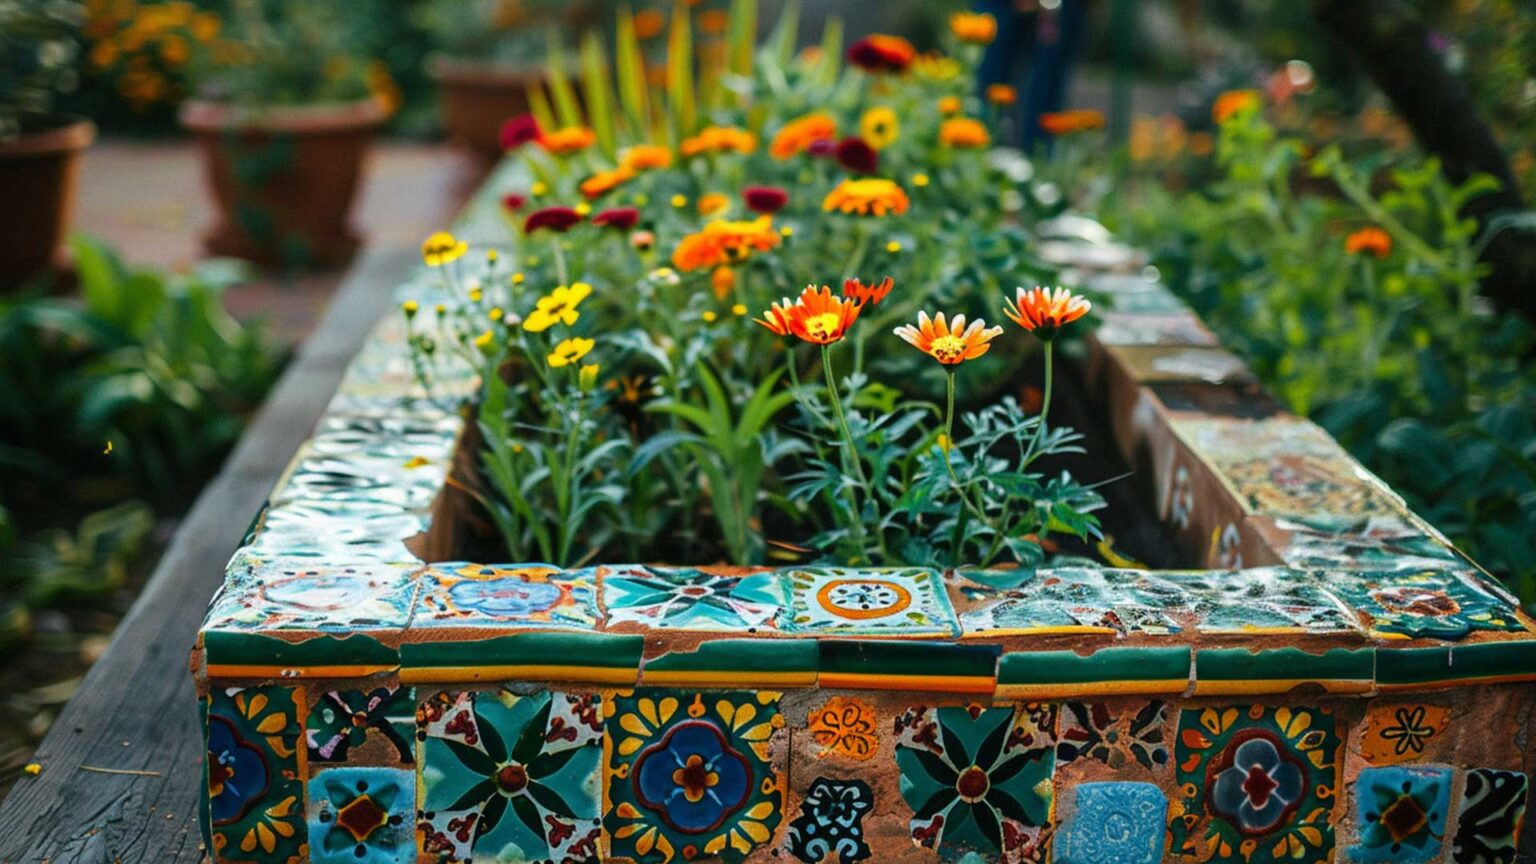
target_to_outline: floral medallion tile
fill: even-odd
[[[416,828],[424,862],[519,861],[594,862],[598,860],[600,743],[602,738],[601,701],[597,695],[548,692],[520,695],[504,690],[436,695],[424,702],[418,712],[421,800]]]
[[[1396,636],[1459,639],[1475,631],[1519,632],[1528,629],[1517,613],[1517,605],[1501,591],[1485,584],[1469,574],[1447,570],[1421,570],[1410,572],[1372,572],[1332,571],[1327,574],[1328,590],[1352,608],[1358,609],[1366,618],[1372,632]]]
[[[937,571],[918,568],[878,570],[828,567],[795,569],[789,572],[792,602],[793,627],[796,631],[817,634],[874,635],[897,637],[953,636],[959,630],[942,581]]]
[[[215,600],[204,623],[204,630],[305,630],[342,631],[403,628],[409,616],[417,588],[412,569],[404,567],[291,567],[275,562],[262,563],[252,573],[231,579]]]
[[[1206,861],[1270,864],[1295,860],[1329,860],[1336,840],[1330,814],[1338,788],[1341,752],[1337,723],[1330,709],[1253,706],[1186,708],[1181,713],[1175,747],[1176,779],[1185,794],[1170,805],[1170,851],[1175,855]]]
[[[1447,739],[1446,734],[1450,724],[1451,712],[1449,708],[1435,705],[1376,702],[1368,708],[1362,725],[1361,740],[1361,753],[1366,762],[1380,766],[1425,761],[1427,751],[1436,752]]]
[[[1513,864],[1517,859],[1517,847],[1529,797],[1529,778],[1524,773],[1487,769],[1474,769],[1466,772],[1458,812],[1457,826],[1452,849],[1452,861],[1456,864]]]
[[[1323,515],[1283,517],[1273,521],[1278,551],[1289,566],[1318,569],[1347,569],[1390,570],[1457,567],[1465,563],[1449,546],[1402,516],[1379,514],[1364,516],[1335,516]]]
[[[1170,760],[1167,732],[1167,703],[1154,700],[1124,708],[1102,702],[1068,702],[1060,706],[1057,730],[1056,761],[1057,772],[1078,760],[1093,760],[1118,770],[1134,764],[1150,770],[1162,769]]]
[[[1196,605],[1188,592],[1171,582],[1147,571],[1068,567],[1037,571],[1029,581],[1016,587],[996,588],[989,586],[984,574],[961,573],[960,595],[970,603],[959,619],[966,638],[1061,630],[1094,630],[1110,633],[1169,633],[1181,631],[1184,625],[1169,610],[1187,609]]]
[[[415,761],[415,721],[416,709],[413,690],[408,687],[384,687],[371,690],[348,690],[327,692],[315,698],[310,705],[305,724],[306,746],[310,762],[347,762],[352,749],[363,746],[371,734],[381,737],[393,747],[400,763],[409,764]]]
[[[839,695],[832,697],[819,707],[810,712],[807,725],[812,738],[818,746],[817,758],[838,758],[861,762],[871,760],[878,751],[880,736],[874,707],[870,703],[854,697]]]
[[[1058,864],[1157,864],[1162,858],[1168,801],[1164,791],[1154,784],[1138,782],[1091,782],[1073,786],[1074,804],[1071,817],[1059,828],[1052,858]]]
[[[1054,739],[1055,707],[1042,704],[988,708],[982,707],[910,708],[895,719],[896,760],[900,775],[900,793],[913,813],[909,825],[914,843],[937,850],[945,860],[954,860],[973,852],[984,859],[1009,862],[1042,861],[1047,853],[1055,756]]]
[[[499,566],[464,563],[435,564],[421,576],[421,596],[411,622],[412,629],[444,627],[505,628],[549,628],[594,629],[599,618],[594,589],[590,579],[582,573],[571,574],[547,565]]]
[[[716,572],[706,569],[645,567],[600,568],[603,606],[606,611],[606,626],[610,629],[627,625],[702,631],[746,632],[782,629],[788,602],[780,575],[772,572]]]
[[[413,819],[415,804],[416,777],[413,771],[386,768],[347,766],[321,769],[308,783],[308,824],[310,861],[314,864],[411,864],[417,859]]]
[[[777,742],[784,723],[779,711],[779,693],[761,692],[647,690],[614,695],[605,705],[607,717],[604,739],[603,834],[604,856],[650,864],[707,859],[736,864],[771,841],[783,817],[785,777],[775,765]]]
[[[869,859],[872,853],[865,840],[863,818],[874,806],[872,789],[865,781],[818,778],[812,784],[800,805],[800,813],[788,824],[785,834],[784,849],[792,858],[805,864],[848,864]]]
[[[1351,860],[1365,864],[1388,862],[1395,864],[1424,864],[1442,859],[1453,774],[1451,767],[1449,766],[1367,767],[1360,772],[1355,785],[1355,841],[1349,852]]]
[[[299,775],[301,692],[281,687],[214,690],[209,697],[207,721],[207,761],[210,829],[213,851],[222,862],[282,862],[301,857],[306,840],[304,817],[304,787]]]

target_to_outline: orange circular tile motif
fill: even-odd
[[[842,579],[825,583],[816,594],[818,602],[824,610],[838,617],[855,620],[864,620],[887,617],[898,613],[911,606],[912,596],[907,588],[895,582],[881,579]]]

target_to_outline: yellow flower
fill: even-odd
[[[917,56],[914,60],[911,69],[916,76],[934,81],[949,81],[958,78],[962,73],[962,67],[958,60],[933,52]]]
[[[917,327],[907,323],[896,329],[894,334],[944,365],[957,365],[967,360],[983,356],[990,348],[990,342],[1004,331],[999,325],[988,329],[981,318],[966,326],[966,315],[955,315],[952,324],[947,322],[943,311],[931,320],[926,311],[920,311]]]
[[[833,139],[837,133],[836,121],[829,115],[824,113],[812,113],[789,122],[777,132],[770,146],[770,153],[775,159],[785,160],[805,150],[814,142]]]
[[[990,136],[985,126],[977,120],[963,117],[955,117],[946,120],[941,124],[939,136],[941,142],[944,146],[956,148],[984,148],[990,145]]]
[[[494,350],[494,335],[492,331],[487,329],[474,339],[474,345],[484,353],[489,354]]]
[[[707,323],[712,323],[716,321],[718,317],[718,314],[712,310],[707,310],[701,313],[701,318]]]
[[[514,272],[511,277],[511,283],[514,285],[520,285],[524,283],[526,279],[525,274],[521,272]]]
[[[862,116],[860,122],[860,135],[873,149],[882,150],[895,142],[899,134],[899,121],[897,115],[891,108],[884,106],[876,106],[866,111]]]
[[[925,173],[915,173],[911,178],[912,185],[919,188],[927,187],[930,182],[930,177]]]
[[[595,346],[595,340],[579,337],[566,338],[558,343],[547,357],[547,362],[551,367],[558,368],[578,362]]]
[[[988,44],[995,39],[997,31],[997,20],[992,14],[983,13],[956,12],[950,18],[950,30],[960,41],[972,44],[983,45]]]
[[[748,310],[747,305],[740,303],[732,305],[731,310],[734,315],[743,316],[747,314]]]
[[[542,181],[535,181],[530,187],[530,194],[534,197],[541,197],[548,193],[548,185]]]
[[[583,392],[590,392],[594,387],[601,368],[599,364],[585,364],[579,369],[578,385]]]
[[[495,264],[499,259],[499,252],[495,249],[489,249],[486,253],[486,259],[488,263]]]
[[[947,96],[940,99],[936,105],[941,115],[946,116],[951,116],[960,113],[963,107],[961,98],[954,96]]]
[[[910,202],[903,189],[890,180],[879,178],[858,179],[845,179],[830,191],[823,202],[823,210],[829,212],[836,211],[855,214],[881,216],[906,213]]]
[[[892,240],[886,244],[886,251],[893,254],[901,252],[902,246],[898,241]]]
[[[675,208],[681,208],[686,206],[688,202],[687,197],[681,194],[674,194],[670,200],[670,204]]]
[[[448,232],[436,232],[428,237],[423,243],[421,251],[425,264],[430,267],[439,267],[457,260],[468,250],[468,243],[458,239]]]
[[[536,309],[528,316],[523,329],[530,332],[543,332],[558,323],[563,323],[568,326],[575,324],[579,317],[578,306],[592,291],[592,286],[584,282],[577,282],[570,286],[559,286],[553,292],[536,300]]]
[[[407,300],[402,305],[402,311],[408,319],[414,317],[419,310],[419,305],[417,301],[413,300]]]
[[[672,154],[670,150],[663,146],[641,144],[631,147],[625,151],[620,163],[620,167],[635,172],[671,167],[672,162]]]
[[[787,225],[780,227],[780,235],[786,238],[793,236],[794,230],[792,226]]]
[[[712,216],[728,208],[731,200],[725,195],[720,193],[706,193],[698,198],[697,209],[700,214],[706,216]]]

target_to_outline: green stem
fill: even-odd
[[[947,371],[947,390],[945,424],[945,443],[941,450],[946,468],[958,495],[968,511],[997,535],[998,531],[992,524],[981,507],[973,503],[953,466],[950,454],[954,446],[953,429],[956,395],[956,374],[952,369]],[[959,545],[960,525],[957,523],[956,541],[953,543],[956,567],[961,563],[959,559],[960,551]]]
[[[860,490],[867,496],[871,492],[842,404],[834,376],[829,345],[821,345],[824,376],[835,416],[843,441],[845,470],[851,469]],[[862,519],[862,509],[859,505],[858,498],[849,487],[844,486],[852,513],[852,526],[859,549],[861,558],[867,553],[866,537]]]
[[[552,235],[551,245],[557,278],[557,284],[563,286],[569,285],[566,261],[562,246],[558,235]]]
[[[1043,436],[1052,399],[1054,374],[1053,373],[1053,339],[1045,339],[1044,344],[1044,389],[1040,413],[1036,431],[1026,452],[1022,465],[1027,468],[1038,455],[1038,448]]]

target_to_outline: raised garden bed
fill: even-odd
[[[1003,570],[687,567],[602,563],[574,569],[459,561],[466,505],[444,489],[467,436],[459,405],[478,391],[473,374],[439,376],[430,395],[415,381],[403,318],[380,324],[229,566],[193,656],[209,747],[208,846],[218,861],[928,861],[1162,861],[1513,861],[1527,795],[1536,634],[1514,602],[1313,424],[1279,411],[1185,306],[1139,273],[1127,249],[1041,240],[1039,254],[1072,269],[1064,278],[1115,298],[1089,345],[1083,415],[1102,419],[1172,546],[1158,557],[1192,569],[1058,568]],[[494,181],[459,232],[492,243]],[[451,301],[427,271],[405,277],[400,298]]]

